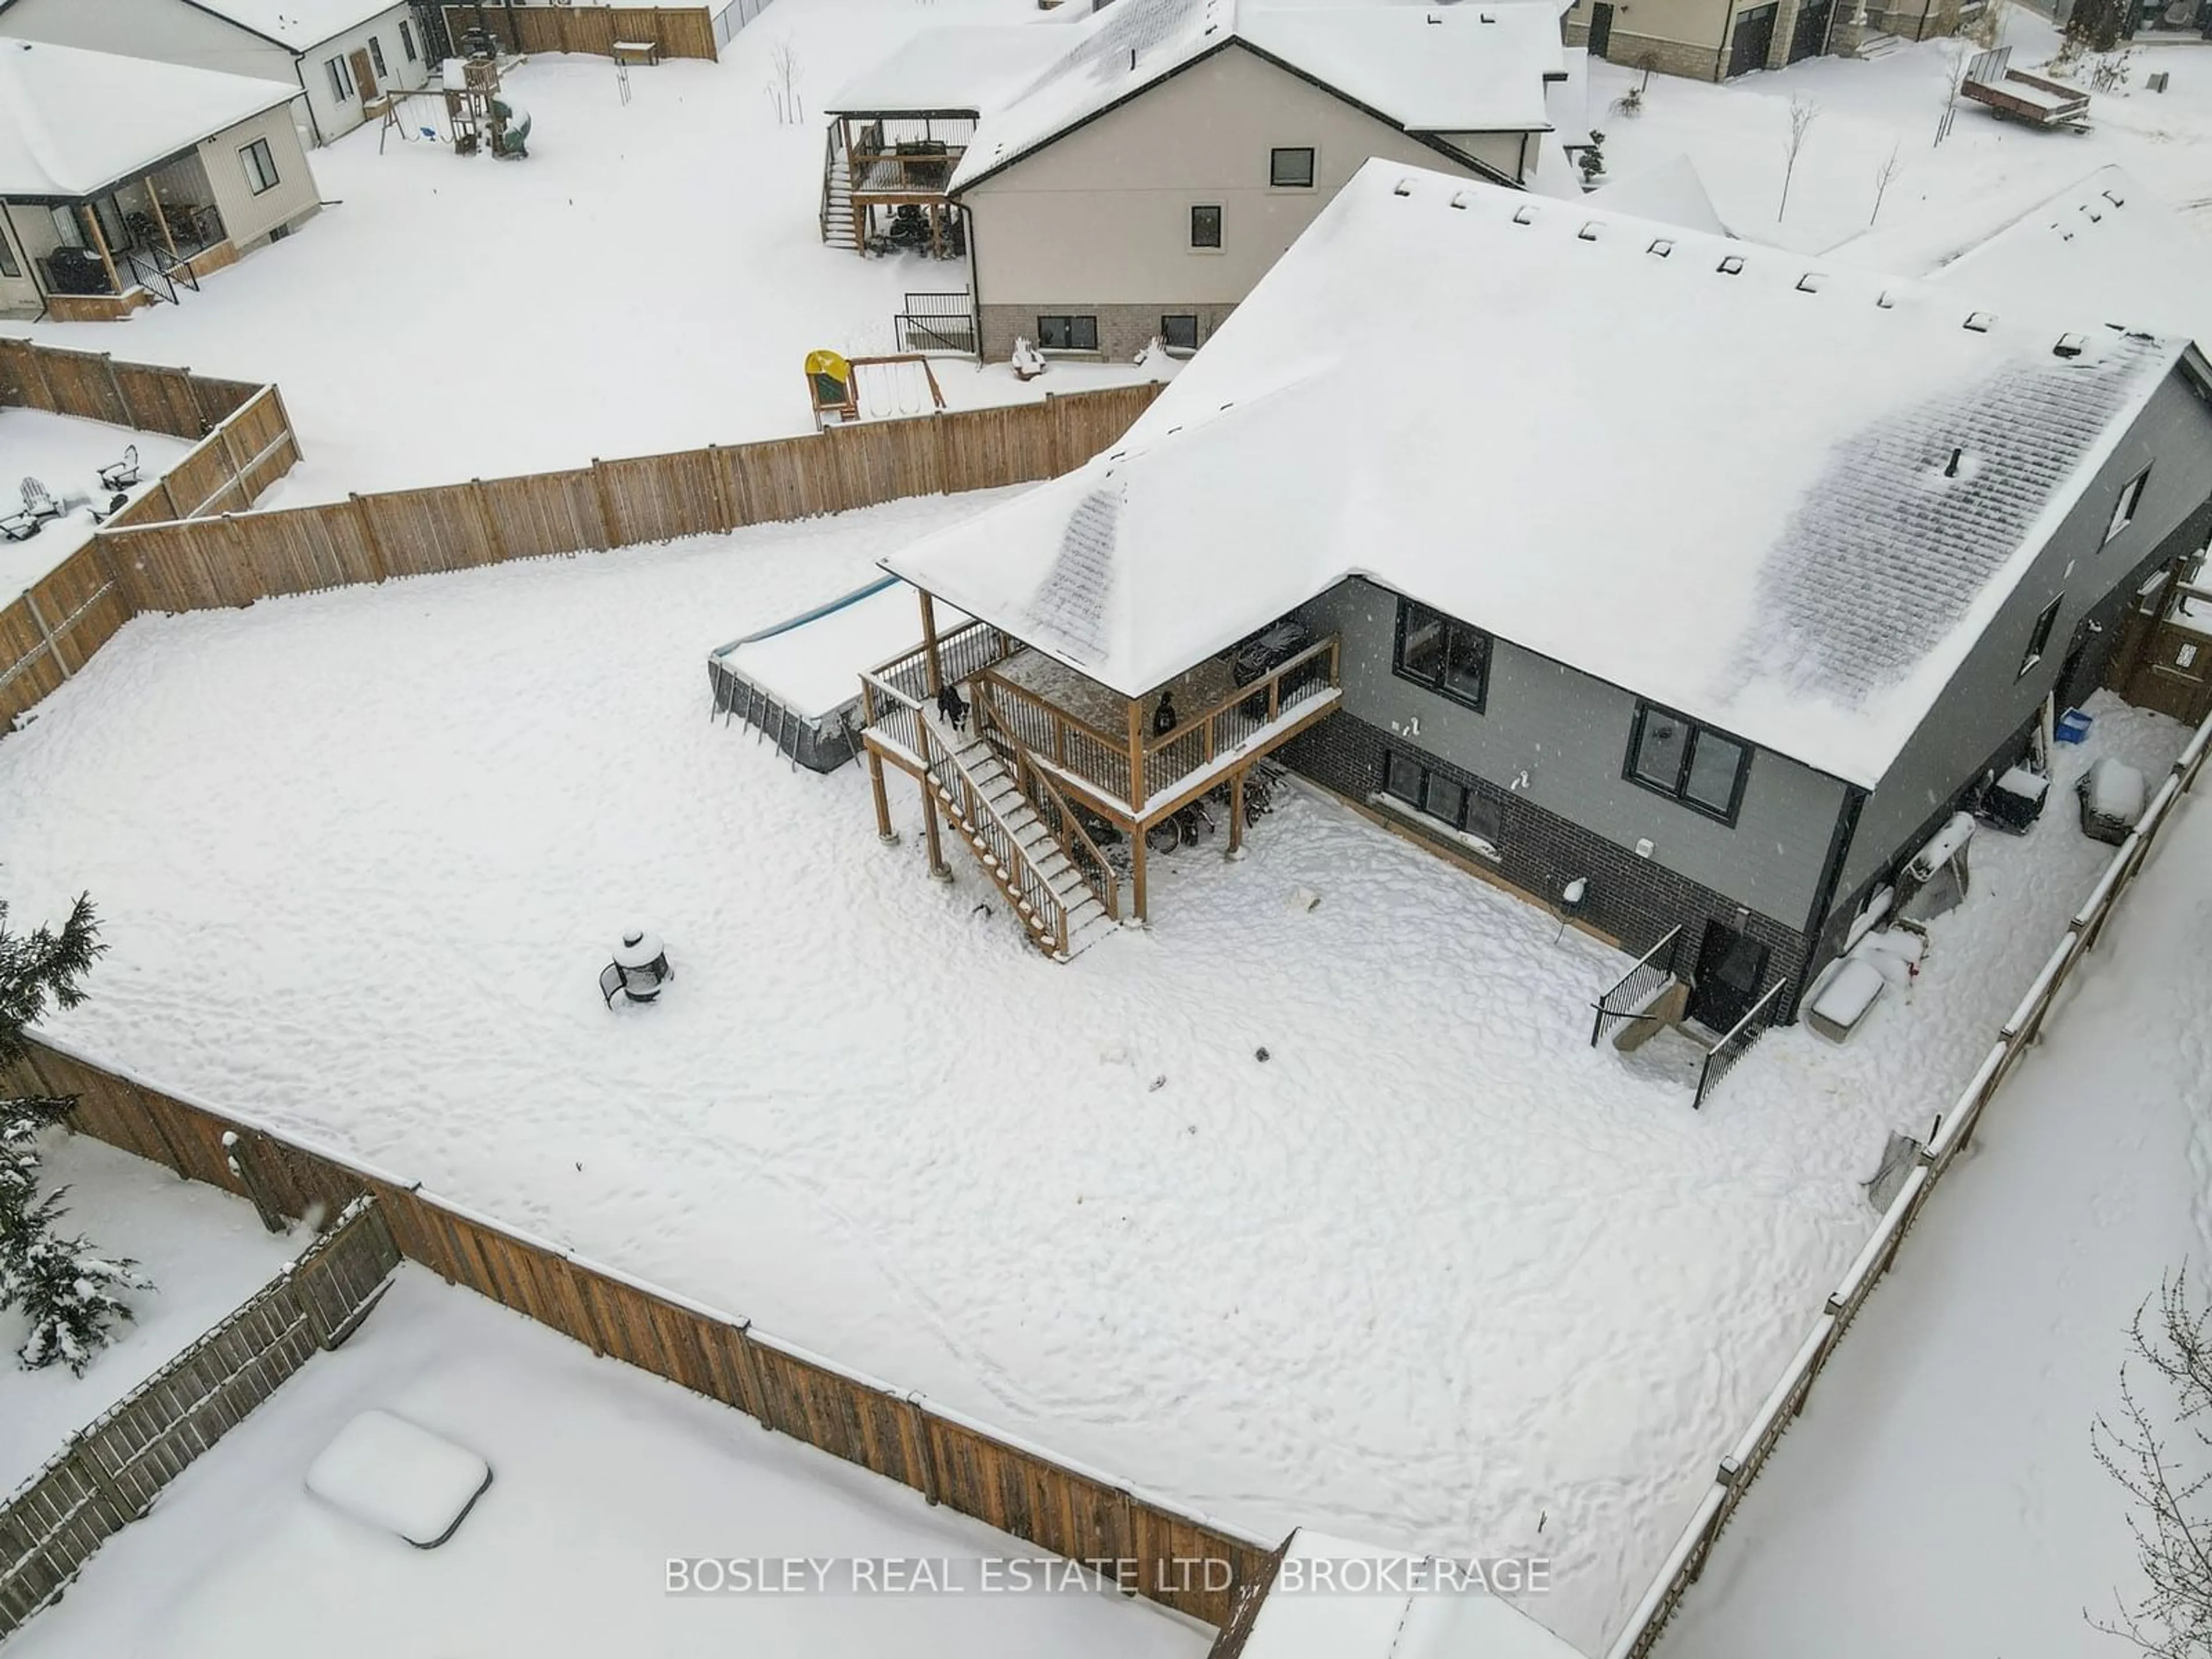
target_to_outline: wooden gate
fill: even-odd
[[[2129,703],[2166,714],[2192,726],[2202,722],[2212,710],[2212,619],[2199,621],[2182,616],[2169,616],[2150,625],[2141,651],[2119,691]]]

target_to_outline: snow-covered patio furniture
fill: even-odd
[[[2093,839],[2115,845],[2124,843],[2142,815],[2147,801],[2147,785],[2143,774],[2136,768],[2110,757],[2095,760],[2077,784],[2082,832]]]
[[[26,477],[21,482],[21,489],[24,514],[35,521],[58,519],[64,514],[63,506],[39,478]]]
[[[1885,976],[1874,963],[1861,957],[1847,959],[1832,973],[1807,1012],[1807,1022],[1816,1033],[1838,1044],[1848,1039],[1888,984]]]
[[[626,932],[613,959],[601,972],[599,985],[610,1008],[618,994],[632,1002],[648,1003],[655,1000],[663,987],[673,975],[664,945],[658,935],[646,929]]]
[[[119,490],[137,483],[141,476],[141,465],[138,449],[135,444],[128,445],[120,459],[100,469],[99,478],[103,486],[112,490]]]
[[[307,1491],[352,1518],[396,1534],[416,1548],[434,1549],[449,1540],[493,1480],[486,1460],[449,1440],[382,1410],[368,1409],[352,1419],[312,1462],[306,1477]]]

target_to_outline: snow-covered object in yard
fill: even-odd
[[[2115,844],[2122,843],[2141,818],[2147,801],[2147,782],[2140,769],[2108,756],[2094,762],[2077,784],[2082,831],[2094,839]]]
[[[1352,3],[1316,8],[1261,0],[1117,0],[1073,27],[1065,48],[1041,71],[994,107],[988,107],[951,183],[957,193],[1207,55],[1239,43],[1412,133],[1548,131],[1545,76],[1564,70],[1557,7],[1523,0],[1480,6],[1425,7]]]
[[[1300,1528],[1291,1539],[1273,1583],[1241,1650],[1243,1659],[1582,1659],[1577,1650],[1488,1590],[1486,1576],[1501,1565],[1419,1558]],[[1514,1561],[1505,1570],[1517,1574],[1522,1564]]]
[[[1693,162],[1686,153],[1680,153],[1656,164],[1607,183],[1591,193],[1589,199],[1609,210],[1718,236],[1731,234],[1714,206]]]
[[[0,197],[93,197],[299,94],[300,87],[62,45],[0,39]]]
[[[1847,1039],[1890,981],[1870,960],[1856,955],[1841,963],[1829,976],[1808,1012],[1808,1023],[1819,1035],[1838,1042]]]
[[[434,1548],[449,1540],[494,1477],[483,1458],[437,1434],[380,1409],[369,1409],[352,1418],[309,1466],[306,1477],[307,1490],[341,1511],[368,1525],[393,1533],[419,1548]]]
[[[1111,452],[1000,508],[890,557],[886,567],[1125,694],[1139,696],[1353,574],[1863,787],[1877,782],[2186,343],[2111,333],[2077,357],[2054,355],[2063,323],[1978,316],[1953,291],[1820,267],[1806,258],[1376,160],[1364,167]],[[1942,475],[1955,448],[1995,457],[1972,477]],[[1759,455],[1718,481],[1715,455]],[[1405,319],[1422,319],[1410,357]]]
[[[1952,861],[1968,845],[1973,833],[1974,821],[1969,814],[1956,811],[1916,853],[1909,863],[1908,871],[1916,880],[1925,882],[1942,866]]]

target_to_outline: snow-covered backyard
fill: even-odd
[[[2142,1593],[2122,1492],[2091,1455],[2090,1423],[2119,1413],[2118,1371],[2136,1308],[2186,1261],[2199,1284],[2212,1244],[2212,1105],[2204,1085],[2212,1041],[2212,813],[2199,787],[2103,938],[2098,963],[2062,1001],[2045,1039],[1982,1121],[1967,1168],[1954,1170],[1917,1224],[1889,1280],[1876,1292],[1715,1553],[1659,1652],[1701,1659],[1834,1659],[1881,1653],[1985,1653],[2041,1659],[2129,1649],[2088,1629],[2083,1610],[2110,1620],[2117,1589],[2130,1603]],[[2147,1402],[2165,1397],[2136,1366]]]
[[[1589,120],[1603,132],[1608,175],[1621,179],[1686,153],[1694,163],[1722,218],[1736,235],[1810,252],[1826,251],[1873,229],[1878,233],[1845,258],[1883,269],[1885,231],[1962,221],[1993,228],[2101,165],[2118,164],[2212,233],[2212,51],[2194,44],[2137,46],[2130,86],[2116,94],[2094,93],[2087,133],[2032,129],[1960,100],[1942,143],[1936,139],[1966,42],[1936,39],[1867,62],[1822,56],[1721,85],[1652,76],[1641,116],[1624,116],[1613,105],[1644,77],[1632,68],[1598,61],[1590,64]],[[2025,69],[2048,58],[2058,42],[2051,25],[2018,4],[2005,4],[2005,36],[2014,67]],[[1818,106],[1790,182],[1786,213],[1782,198],[1792,99]],[[1875,216],[1879,173],[1894,149],[1899,165]],[[2171,76],[2166,93],[2147,91],[2147,76],[2162,70]]]
[[[632,70],[625,104],[611,61],[586,56],[538,56],[509,74],[507,87],[534,119],[526,161],[459,158],[447,144],[380,138],[374,121],[310,155],[326,210],[293,238],[255,252],[175,305],[138,312],[128,324],[0,325],[43,342],[280,384],[300,435],[303,463],[259,505],[276,507],[435,483],[578,466],[594,457],[646,454],[789,435],[811,428],[802,359],[811,349],[888,353],[904,292],[964,289],[966,263],[908,256],[870,259],[822,243],[818,222],[825,132],[815,112],[844,80],[924,27],[1036,15],[1029,0],[779,0],[712,63],[675,61]],[[951,407],[998,404],[1160,376],[1162,368],[1061,362],[1035,383],[956,357],[939,360],[935,373]],[[780,125],[766,90],[771,52],[787,40],[798,58],[806,120]]]
[[[1152,930],[1113,936],[1066,968],[1030,953],[962,851],[949,887],[926,879],[913,787],[894,780],[902,845],[877,843],[863,773],[798,774],[742,727],[710,722],[703,659],[717,644],[854,588],[884,552],[980,504],[940,499],[603,556],[532,562],[173,618],[137,619],[0,749],[0,888],[27,920],[89,888],[112,948],[56,1038],[154,1082],[332,1146],[1250,1528],[1278,1535],[1298,1522],[1454,1554],[1548,1553],[1556,1589],[1531,1611],[1586,1649],[1620,1620],[1873,1219],[1859,1190],[1893,1125],[1918,1128],[1963,1079],[2106,854],[2056,807],[2030,838],[1978,842],[1971,902],[1936,925],[1928,971],[1839,1050],[1797,1029],[1769,1038],[1693,1114],[1685,1089],[1589,1047],[1589,1000],[1626,965],[1620,957],[1315,794],[1294,792],[1230,866],[1201,848],[1155,861]],[[609,1014],[593,978],[632,917],[665,934],[678,977],[660,1006]],[[2179,728],[2101,701],[2092,746],[2063,750],[2054,799],[2095,753],[2164,765]]]
[[[100,486],[100,471],[123,460],[127,447],[137,447],[142,471],[141,482],[124,493],[136,499],[191,448],[188,442],[165,435],[29,409],[0,407],[0,519],[21,509],[21,485],[27,477],[37,478],[56,499],[96,502],[104,508],[111,493]],[[96,527],[88,506],[79,505],[21,542],[0,538],[0,599],[11,599],[64,562],[88,540]]]
[[[82,1235],[108,1255],[134,1257],[155,1288],[125,1293],[135,1317],[113,1327],[117,1340],[100,1352],[81,1378],[59,1364],[30,1373],[18,1369],[15,1357],[26,1328],[20,1311],[0,1312],[0,1498],[41,1467],[74,1431],[82,1428],[271,1279],[301,1248],[300,1238],[267,1233],[250,1204],[217,1188],[185,1182],[161,1167],[81,1136],[54,1133],[43,1145],[40,1195],[67,1187],[65,1231]]]
[[[758,1427],[728,1408],[606,1359],[411,1265],[349,1343],[312,1362],[166,1492],[150,1517],[108,1541],[67,1597],[10,1640],[10,1659],[161,1655],[166,1659],[289,1659],[307,1645],[335,1659],[459,1653],[581,1659],[626,1652],[672,1659],[746,1652],[854,1659],[896,1652],[922,1659],[1013,1659],[1042,1653],[1085,1659],[1199,1659],[1209,1638],[1204,1628],[1152,1605],[1097,1590],[1018,1595],[670,1595],[668,1559],[846,1558],[975,1563],[985,1558],[1034,1558],[1034,1549],[892,1483]],[[318,1454],[359,1413],[375,1409],[434,1431],[488,1461],[493,1481],[447,1543],[422,1550],[311,1497],[303,1480]]]

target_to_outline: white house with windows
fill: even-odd
[[[0,0],[0,36],[48,42],[289,84],[295,88],[295,118],[307,144],[325,143],[362,124],[372,101],[385,89],[419,89],[428,80],[430,56],[420,21],[406,0]]]
[[[1524,0],[1425,6],[1354,0],[1120,0],[1084,18],[929,33],[831,99],[832,154],[822,222],[829,240],[897,246],[898,216],[951,222],[968,254],[977,346],[985,357],[1006,356],[1018,336],[1050,350],[1125,359],[1157,337],[1173,350],[1200,346],[1359,168],[1374,157],[1516,187],[1532,184],[1553,123],[1546,94],[1569,80],[1556,5]]]
[[[289,234],[319,210],[319,190],[289,112],[297,86],[40,42],[0,39],[0,317],[96,320],[120,319],[145,306],[177,300],[246,252]]]

